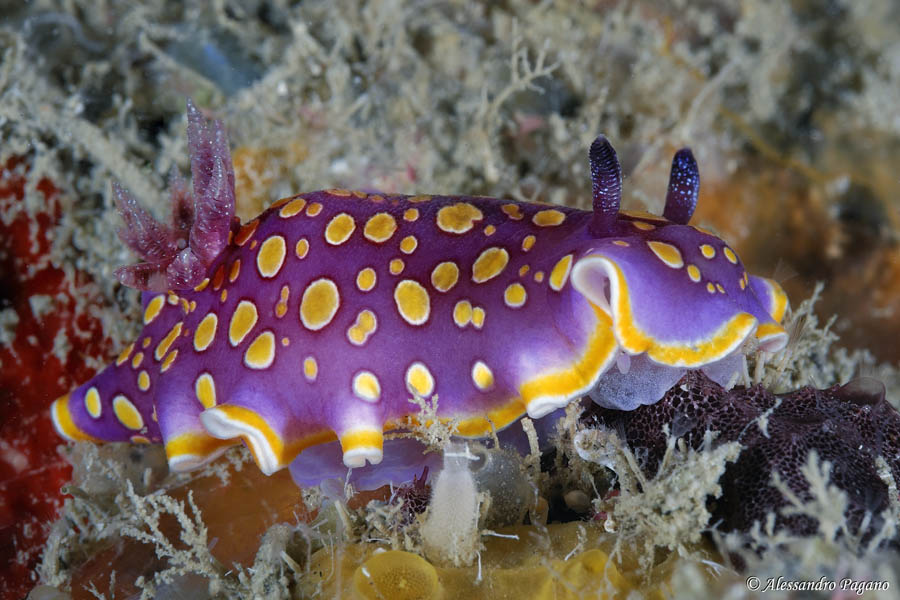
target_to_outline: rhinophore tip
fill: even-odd
[[[599,135],[592,144],[589,153],[590,168],[592,181],[593,209],[593,218],[590,228],[591,235],[600,236],[607,234],[617,219],[621,198],[621,168],[615,152],[608,140],[603,135]]]
[[[670,175],[663,216],[674,223],[685,224],[689,222],[696,207],[699,192],[700,180],[698,167],[690,148],[682,148],[674,155]]]

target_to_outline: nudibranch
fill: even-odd
[[[345,466],[360,467],[382,461],[385,432],[399,427],[420,410],[411,400],[438,397],[438,418],[455,420],[459,436],[484,436],[527,415],[539,418],[588,393],[605,406],[627,408],[654,402],[688,369],[713,369],[750,348],[776,352],[788,339],[780,323],[788,302],[776,282],[747,274],[732,248],[712,233],[688,224],[696,204],[700,181],[696,162],[687,148],[676,153],[663,216],[620,210],[621,170],[612,146],[601,135],[589,151],[593,193],[593,211],[481,197],[377,194],[334,189],[301,194],[281,200],[243,226],[234,219],[234,174],[223,124],[207,121],[189,101],[188,128],[193,194],[179,177],[172,176],[172,224],[159,224],[122,188],[113,189],[125,225],[119,237],[145,261],[116,271],[121,282],[143,290],[143,332],[105,370],[52,405],[52,418],[59,433],[70,440],[163,442],[172,470],[196,469],[242,439],[267,475],[285,467],[307,446],[339,440]]]

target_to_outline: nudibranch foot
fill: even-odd
[[[208,125],[197,107],[188,99],[188,142],[191,158],[193,196],[177,172],[173,170],[170,180],[170,191],[172,210],[170,226],[160,223],[117,183],[113,181],[113,191],[118,211],[125,225],[119,232],[119,238],[145,262],[116,269],[115,275],[124,285],[147,291],[188,290],[201,282],[207,269],[227,245],[235,214],[234,177],[231,157],[223,124],[217,120]]]
[[[687,148],[675,154],[664,216],[620,210],[622,171],[612,145],[600,135],[589,150],[594,211],[469,196],[400,196],[335,189],[305,193],[283,199],[241,227],[234,218],[234,175],[223,124],[207,122],[191,102],[187,103],[192,189],[174,172],[170,179],[172,214],[168,225],[157,222],[118,184],[112,188],[124,225],[120,237],[144,262],[119,270],[121,282],[143,290],[143,332],[107,369],[53,405],[55,427],[68,439],[163,442],[172,470],[191,470],[215,458],[232,444],[245,443],[263,472],[270,474],[295,462],[314,466],[318,452],[303,456],[303,449],[328,443],[344,466],[362,470],[396,462],[387,454],[410,446],[385,443],[385,432],[422,417],[410,398],[442,401],[426,421],[455,422],[461,437],[486,437],[528,415],[537,420],[588,394],[604,406],[627,409],[654,402],[687,371],[701,369],[726,383],[741,364],[744,351],[781,349],[788,338],[780,323],[788,302],[776,282],[748,275],[734,251],[720,238],[688,223],[697,201],[699,178],[696,162]]]

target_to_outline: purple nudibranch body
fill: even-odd
[[[788,301],[776,282],[747,274],[733,250],[717,236],[688,224],[696,202],[700,176],[689,150],[677,153],[663,216],[619,210],[621,173],[613,148],[600,136],[590,150],[594,211],[478,197],[450,196],[398,196],[334,190],[311,192],[284,199],[241,227],[234,218],[234,174],[222,123],[207,124],[191,102],[188,107],[193,195],[177,175],[172,178],[173,215],[171,225],[158,224],[118,185],[113,189],[126,226],[119,235],[145,261],[116,272],[122,283],[143,289],[143,332],[100,374],[52,404],[52,416],[58,431],[69,440],[162,442],[174,470],[196,469],[243,439],[262,471],[270,474],[288,465],[307,446],[339,440],[347,467],[382,461],[385,434],[419,411],[410,398],[438,398],[438,417],[456,420],[460,436],[483,436],[528,415],[537,419],[588,393],[603,406],[627,409],[656,401],[688,368],[729,375],[736,358],[750,347],[776,352],[788,339],[780,323]]]

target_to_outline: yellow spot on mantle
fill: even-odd
[[[434,288],[440,292],[445,293],[452,289],[457,284],[459,276],[459,270],[456,264],[451,261],[446,261],[438,264],[433,270],[431,274],[431,282]]]
[[[445,232],[455,234],[462,234],[471,230],[476,222],[483,220],[483,213],[477,207],[470,203],[460,202],[451,205],[442,207],[438,212],[436,218],[436,224],[439,229]]]
[[[399,275],[404,270],[405,264],[403,260],[399,258],[395,258],[390,261],[389,266],[389,272],[394,275]]]
[[[216,313],[210,312],[203,318],[197,327],[194,337],[194,349],[199,352],[205,351],[209,347],[213,340],[216,332],[218,320]]]
[[[90,387],[85,396],[84,401],[86,410],[90,416],[96,419],[101,416],[102,408],[100,396],[96,387]]]
[[[214,290],[219,290],[222,286],[224,282],[225,276],[225,267],[224,263],[219,266],[215,272],[213,277],[212,284]]]
[[[417,361],[411,364],[407,370],[405,376],[406,385],[409,392],[422,398],[426,398],[434,392],[435,382],[433,376],[425,364]]]
[[[216,391],[213,377],[208,373],[204,372],[196,379],[194,387],[196,396],[198,400],[205,409],[209,409],[216,405]]]
[[[399,282],[395,288],[394,293],[395,302],[399,313],[404,320],[409,324],[417,326],[422,325],[427,322],[430,314],[430,299],[428,293],[424,287],[415,280],[406,279]]]
[[[370,310],[364,309],[357,315],[355,323],[347,329],[347,336],[351,343],[357,346],[362,346],[377,329],[377,319],[375,314]]]
[[[317,379],[318,369],[318,365],[316,360],[313,356],[309,356],[304,359],[303,364],[303,369],[305,378],[309,381],[314,381]]]
[[[141,370],[138,375],[137,383],[139,390],[146,392],[150,386],[150,380],[149,375],[146,370]]]
[[[264,278],[271,278],[277,275],[283,264],[286,256],[286,243],[284,238],[279,235],[271,235],[260,245],[257,256],[257,265],[260,275]]]
[[[284,317],[287,312],[287,303],[289,299],[290,289],[288,285],[283,285],[280,291],[280,296],[279,300],[276,304],[275,310],[275,314],[278,319]]]
[[[134,405],[126,396],[119,394],[113,400],[113,410],[120,423],[130,430],[139,430],[143,428],[144,424],[143,419],[140,413]]]
[[[480,253],[473,265],[472,270],[472,280],[476,283],[483,283],[488,281],[499,275],[505,268],[508,263],[509,257],[508,253],[505,249],[497,247],[489,247]]]
[[[401,252],[406,254],[410,254],[414,252],[417,248],[418,242],[415,236],[411,235],[405,237],[401,240],[400,247]]]
[[[527,297],[527,293],[523,285],[517,282],[509,285],[504,292],[504,301],[506,305],[512,308],[520,308],[525,304]]]
[[[385,212],[380,212],[369,218],[364,228],[364,237],[368,240],[374,243],[383,243],[389,240],[393,235],[397,228],[397,223],[393,216]]]
[[[154,357],[158,362],[166,354],[173,343],[181,333],[183,322],[178,321],[160,342],[155,349],[154,353]]]
[[[238,277],[240,272],[241,263],[240,259],[236,259],[232,264],[230,268],[228,278],[229,282],[233,283]],[[185,298],[181,301],[186,303]],[[190,312],[187,308],[185,312]]]
[[[162,373],[166,372],[171,367],[178,355],[178,349],[172,351],[167,355],[166,355],[161,364],[160,371]]]
[[[131,343],[120,353],[115,362],[116,366],[120,366],[126,362],[130,356],[134,348],[134,343]]]
[[[375,286],[377,282],[377,275],[375,271],[372,267],[366,267],[359,271],[356,280],[356,284],[359,290],[363,292],[371,291]]]
[[[340,305],[340,296],[337,285],[331,280],[327,278],[321,278],[314,281],[305,289],[301,300],[300,311],[301,321],[306,328],[315,331],[322,329],[331,322]]]
[[[158,295],[149,301],[143,316],[143,323],[146,325],[152,322],[156,319],[164,305],[165,299],[165,295]]]
[[[534,214],[531,221],[536,225],[542,227],[557,226],[564,222],[565,218],[565,214],[559,210],[553,209],[545,209],[547,210],[542,210]]]
[[[455,324],[461,328],[465,327],[471,322],[472,316],[472,306],[469,300],[459,300],[454,307],[453,316]]]
[[[229,340],[232,346],[236,346],[240,344],[255,325],[258,318],[258,313],[255,304],[247,300],[242,300],[236,308],[232,316],[229,326]]]
[[[376,376],[369,371],[363,370],[355,374],[352,381],[352,388],[355,396],[367,402],[374,403],[380,399],[381,391],[380,384]]]
[[[474,364],[471,371],[471,377],[473,382],[478,389],[482,391],[487,391],[493,386],[494,380],[494,376],[490,368],[482,361],[478,360]]]
[[[326,241],[331,245],[337,246],[345,243],[356,229],[356,225],[352,216],[346,213],[339,213],[331,219],[325,229],[324,236]]]
[[[716,251],[714,247],[708,244],[702,244],[700,247],[701,254],[705,257],[703,258],[711,259],[715,257]]]
[[[234,243],[239,246],[243,246],[254,234],[259,224],[259,219],[254,219],[241,227],[234,239]]]
[[[687,272],[690,279],[694,282],[699,282],[701,279],[701,272],[697,266],[693,264],[689,264],[687,267]]]
[[[573,254],[569,254],[562,257],[555,265],[550,273],[549,282],[549,286],[555,291],[560,291],[564,286],[568,279],[572,266]]]
[[[307,256],[309,249],[309,243],[306,238],[302,238],[297,241],[295,248],[295,254],[299,259],[303,259]]]
[[[480,330],[483,327],[486,316],[486,313],[483,307],[477,306],[472,309],[472,323],[475,328]]]
[[[684,266],[684,263],[682,255],[678,248],[671,244],[658,241],[648,241],[647,244],[651,251],[665,264],[669,267],[674,269],[678,269]]]
[[[274,362],[275,354],[275,337],[272,331],[264,331],[250,344],[245,352],[244,359],[245,365],[253,369],[266,369]]]
[[[282,218],[290,218],[300,213],[305,207],[307,202],[303,197],[298,197],[291,200],[279,209],[279,216]]]
[[[512,220],[521,220],[524,216],[521,211],[519,205],[511,203],[500,206],[502,211],[508,218]]]

